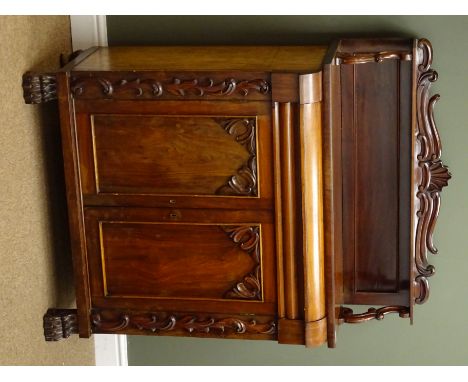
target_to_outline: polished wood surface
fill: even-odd
[[[118,47],[107,48],[101,47],[84,61],[74,67],[72,71],[98,71],[155,70],[161,71],[174,70],[220,71],[227,70],[282,72],[316,72],[321,66],[323,57],[327,50],[327,46],[313,45],[309,46],[164,46]]]
[[[157,298],[199,298],[220,299],[229,298],[228,292],[246,275],[259,264],[260,254],[259,244],[261,239],[259,226],[244,226],[248,229],[255,230],[257,236],[255,252],[256,256],[244,250],[229,238],[223,228],[230,226],[211,224],[160,223],[104,222],[100,224],[101,257],[106,296]],[[260,284],[253,298],[262,300]]]
[[[205,312],[234,313],[240,310],[245,313],[276,314],[275,252],[273,214],[269,211],[230,211],[211,209],[169,209],[88,207],[85,212],[93,308],[116,308],[123,306],[129,309],[143,309],[144,304],[158,310],[200,311],[201,303]]]
[[[295,152],[294,135],[295,123],[297,112],[291,103],[279,103],[279,111],[281,138],[281,160],[282,166],[281,170],[282,178],[281,192],[283,204],[282,216],[283,238],[284,279],[285,287],[285,316],[290,319],[295,319],[299,318],[298,283],[297,257],[298,249],[296,237],[297,233],[296,221],[297,223],[296,187],[295,176],[296,174],[294,152]]]
[[[300,104],[301,169],[302,185],[303,247],[304,291],[304,319],[306,328],[305,343],[307,347],[315,347],[326,341],[326,333],[325,282],[324,238],[323,215],[322,142],[321,102]],[[306,93],[315,93],[310,88]],[[319,326],[318,321],[323,321]]]
[[[219,120],[207,117],[122,116],[97,116],[92,117],[92,132],[97,188],[99,193],[166,194],[217,195],[233,175],[249,161],[250,154],[246,146],[253,143],[255,148],[256,133],[255,118],[235,119],[226,118]],[[232,128],[240,127],[239,134],[230,134],[222,126],[233,121]],[[237,139],[239,135],[250,134],[244,145]],[[245,196],[257,195],[256,187]],[[252,175],[257,178],[256,170]]]

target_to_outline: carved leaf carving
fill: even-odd
[[[222,96],[229,96],[236,93],[246,97],[253,91],[265,95],[271,92],[271,85],[266,81],[262,79],[246,80],[237,80],[233,78],[228,78],[223,81],[217,82],[210,78],[204,79],[190,79],[186,80],[178,78],[174,78],[170,81],[162,81],[150,78],[141,79],[132,77],[124,78],[114,82],[101,77],[83,76],[71,78],[71,89],[74,96],[79,97],[83,95],[87,88],[94,87],[106,97],[112,98],[126,93],[130,90],[135,90],[133,96],[137,98],[142,96],[146,93],[154,97],[160,97],[166,94],[178,97],[195,96],[201,97],[213,95]]]
[[[229,135],[233,136],[236,141],[247,149],[250,155],[247,163],[238,169],[237,173],[230,178],[227,183],[218,189],[216,193],[220,195],[230,195],[257,196],[257,169],[256,146],[256,118],[241,118],[219,119],[215,119]]]
[[[121,313],[115,318],[106,319],[98,312],[94,312],[92,319],[94,327],[97,331],[110,332],[118,332],[130,327],[143,331],[150,331],[154,333],[181,330],[188,332],[189,334],[196,333],[209,333],[221,336],[230,332],[238,334],[250,333],[251,334],[276,334],[276,323],[273,321],[266,323],[259,323],[255,320],[246,321],[236,318],[229,317],[225,318],[217,319],[211,317],[205,318],[194,315],[178,316],[174,314],[166,315],[159,315],[155,313],[143,314],[133,314]]]
[[[416,272],[414,280],[415,296],[415,302],[421,304],[428,300],[429,294],[429,284],[427,278],[435,274],[435,268],[428,263],[427,251],[436,254],[437,250],[433,243],[433,233],[440,207],[440,193],[451,177],[447,167],[441,162],[441,141],[435,124],[433,112],[435,103],[441,97],[437,94],[429,98],[429,91],[431,83],[437,80],[438,76],[437,72],[430,68],[432,61],[432,47],[429,41],[421,38],[418,42],[417,90],[416,111],[417,116],[415,136],[416,146],[416,158],[418,183],[416,187],[417,209],[416,217],[417,221],[415,244],[415,266]]]
[[[251,256],[255,263],[254,269],[239,282],[229,291],[225,294],[225,298],[240,299],[261,300],[261,276],[260,253],[260,242],[259,227],[241,226],[220,226],[228,235],[232,239],[234,243],[239,244],[240,248],[245,251]]]

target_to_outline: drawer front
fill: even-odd
[[[257,112],[232,115],[223,112],[223,107],[213,103],[213,110],[220,109],[211,114],[183,115],[166,115],[162,113],[141,114],[135,109],[135,114],[111,113],[101,114],[95,113],[79,114],[77,118],[82,188],[86,204],[97,205],[115,204],[138,205],[164,200],[168,197],[176,197],[182,208],[188,200],[202,199],[205,207],[237,208],[242,199],[252,200],[246,203],[249,207],[271,208],[272,202],[272,156],[271,151],[272,139],[271,120],[269,115]],[[242,113],[242,106],[237,109]]]
[[[93,209],[86,209],[86,223],[92,294],[99,301],[125,301],[140,309],[139,301],[157,301],[171,307],[174,300],[185,301],[190,306],[201,301],[209,301],[224,309],[240,302],[252,304],[275,303],[274,283],[275,277],[274,260],[274,229],[269,213],[235,213],[231,214],[220,211],[209,211],[146,209]]]

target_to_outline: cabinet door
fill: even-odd
[[[106,308],[129,307],[142,310],[153,309],[167,311],[173,310],[259,314],[275,314],[275,303],[274,230],[271,212],[228,212],[217,210],[133,209],[88,208],[85,212],[93,307]]]
[[[271,208],[273,196],[272,161],[272,132],[269,106],[259,102],[241,104],[217,102],[133,102],[132,107],[123,107],[121,102],[115,101],[105,110],[97,105],[94,110],[84,113],[77,113],[77,129],[83,192],[86,205],[140,205],[160,207],[235,208]]]

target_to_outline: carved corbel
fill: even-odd
[[[68,338],[71,334],[77,334],[78,332],[77,309],[49,309],[43,318],[43,324],[45,340],[48,341],[57,341]]]
[[[52,101],[57,99],[56,75],[51,73],[45,73],[41,74],[32,72],[26,72],[23,76],[22,82],[23,94],[24,100],[26,104],[38,104],[47,102]]]
[[[377,320],[383,320],[385,316],[391,313],[396,313],[402,318],[408,318],[410,313],[409,307],[403,306],[386,306],[378,309],[374,308],[369,308],[367,312],[355,314],[352,309],[345,307],[341,307],[340,311],[339,320],[338,318],[340,324],[345,323],[360,323],[376,319]]]

